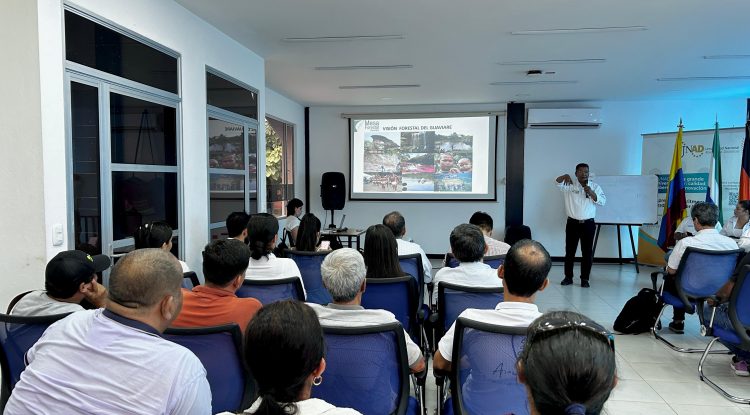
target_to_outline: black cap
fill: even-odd
[[[92,256],[82,251],[76,250],[71,250],[58,253],[47,265],[45,275],[45,284],[47,291],[59,292],[76,292],[81,282],[88,282],[93,274],[103,271],[110,267],[111,261],[109,257],[104,255],[96,255]]]

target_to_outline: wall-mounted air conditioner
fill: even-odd
[[[572,108],[570,109],[529,109],[527,116],[527,127],[532,128],[598,128],[601,124],[600,108]]]

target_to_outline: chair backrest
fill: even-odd
[[[741,270],[730,297],[728,314],[737,335],[742,343],[738,346],[744,350],[750,350],[750,336],[747,331],[750,331],[750,276],[747,274],[750,273],[750,265],[745,265]]]
[[[498,303],[503,301],[504,296],[502,287],[475,287],[459,285],[441,281],[438,284],[438,324],[436,328],[440,337],[448,330],[462,312],[468,308],[479,309],[494,309]]]
[[[183,288],[190,290],[196,286],[200,285],[200,282],[195,271],[189,271],[183,273],[182,289]]]
[[[487,256],[483,257],[483,263],[487,264],[488,265],[492,268],[494,269],[498,269],[504,262],[506,255],[494,255],[492,256]]]
[[[2,381],[0,388],[0,413],[4,407],[14,386],[20,379],[21,374],[26,367],[25,354],[39,339],[47,328],[53,323],[69,315],[70,313],[30,317],[0,314],[0,365],[2,369],[1,375]]]
[[[212,396],[212,407],[213,413],[226,411],[235,412],[246,409],[251,405],[254,398],[254,382],[245,367],[242,352],[242,336],[238,325],[232,324],[219,326],[198,328],[169,328],[164,332],[163,337],[168,340],[181,345],[192,351],[198,358],[206,369]]]
[[[316,252],[310,252],[291,250],[286,251],[287,258],[291,258],[297,264],[303,280],[308,302],[325,305],[332,302],[331,295],[323,285],[322,280],[320,267],[325,257],[329,253],[328,251]]]
[[[685,251],[678,267],[675,282],[678,296],[688,308],[692,310],[691,300],[705,298],[714,295],[730,278],[738,262],[740,254],[745,252],[741,249],[722,251],[715,251],[688,247]]]
[[[7,314],[11,314],[11,312],[15,305],[26,295],[32,292],[34,290],[30,290],[21,293],[17,295],[12,299],[7,308],[6,313]]]
[[[459,317],[456,323],[451,370],[451,391],[454,413],[476,415],[513,413],[518,415],[530,413],[525,387],[518,383],[516,366],[517,358],[525,344],[527,328],[496,326]]]
[[[401,267],[404,272],[410,275],[415,278],[418,284],[419,290],[421,294],[423,288],[424,282],[424,271],[421,254],[415,253],[416,254],[399,255],[399,262]]]
[[[411,333],[416,324],[416,316],[418,305],[416,292],[418,291],[414,278],[410,276],[386,278],[368,278],[366,281],[366,288],[362,298],[361,305],[367,309],[382,309],[392,312],[407,332]]]
[[[380,325],[354,328],[337,328],[323,327],[326,343],[326,370],[322,384],[313,388],[312,397],[320,398],[336,406],[353,408],[365,415],[406,414],[409,392],[407,353],[403,328],[398,322]]]
[[[451,252],[447,252],[445,256],[444,261],[444,266],[451,267],[449,268],[454,268],[458,267],[459,263],[460,263]]]
[[[255,298],[265,305],[278,301],[290,299],[293,300],[305,301],[305,295],[299,278],[295,276],[286,278],[269,280],[245,279],[242,285],[236,293],[237,297],[244,298]]]

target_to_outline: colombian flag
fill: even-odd
[[[682,143],[683,127],[681,119],[673,153],[664,211],[661,224],[658,241],[658,245],[665,251],[669,247],[674,245],[674,232],[681,220],[687,217],[685,187],[684,178],[682,168]]]
[[[750,199],[750,119],[746,120],[745,132],[745,136],[743,148],[743,152],[739,184],[739,190],[738,201]]]

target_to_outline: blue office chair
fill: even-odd
[[[418,285],[420,296],[423,292],[424,282],[424,271],[421,254],[415,253],[416,254],[399,255],[399,262],[402,270],[406,273],[414,277]]]
[[[483,257],[483,262],[488,265],[493,269],[497,269],[504,263],[506,255],[495,255],[493,256],[487,256]]]
[[[55,315],[31,317],[0,314],[0,362],[2,382],[0,384],[0,413],[2,412],[13,389],[26,366],[25,357],[26,352],[37,342],[48,327],[55,322],[69,315],[69,313]]]
[[[401,277],[387,278],[367,278],[366,289],[362,297],[362,306],[367,309],[384,309],[392,313],[417,344],[423,346],[424,337],[422,335],[421,320],[418,316],[419,306],[417,299],[417,288],[416,281],[410,275]]]
[[[741,270],[731,294],[728,306],[728,315],[732,325],[731,329],[724,328],[713,325],[713,318],[703,328],[707,335],[715,337],[708,344],[699,362],[698,370],[700,375],[700,379],[706,383],[726,398],[734,402],[746,404],[750,403],[750,398],[743,398],[730,394],[705,375],[703,367],[705,361],[716,341],[733,345],[742,350],[750,351],[750,276],[750,265],[746,265]]]
[[[409,372],[404,331],[399,323],[387,324],[353,328],[339,328],[323,327],[326,343],[326,370],[322,384],[313,388],[312,393],[313,397],[322,399],[336,406],[353,408],[365,415],[382,415],[389,414],[398,415],[424,413],[423,400],[420,402],[409,396]],[[422,382],[418,396],[423,398],[425,391]]]
[[[447,252],[445,256],[443,261],[443,265],[447,267],[454,268],[458,267],[459,263],[460,263],[454,256],[451,252]]]
[[[504,297],[504,289],[501,287],[476,287],[464,286],[441,281],[438,284],[438,294],[437,313],[434,313],[435,343],[436,345],[439,340],[451,326],[462,312],[468,308],[481,309],[494,309],[498,303],[503,301]]]
[[[516,366],[517,359],[525,343],[527,327],[515,327],[497,326],[460,317],[456,322],[451,371],[449,375],[450,383],[450,398],[441,401],[445,395],[444,390],[444,379],[440,373],[436,373],[436,383],[438,387],[438,408],[442,409],[443,414],[457,414],[490,415],[512,413],[516,415],[526,415],[530,414],[525,386],[518,384]]]
[[[184,273],[183,274],[182,288],[189,290],[201,284],[197,276],[197,274],[193,271],[189,271]]]
[[[300,271],[303,280],[308,302],[326,305],[332,302],[331,295],[323,285],[321,274],[320,267],[325,257],[329,252],[325,251],[321,252],[310,252],[291,250],[286,250],[287,257],[295,261]]]
[[[693,314],[698,310],[698,318],[703,326],[703,305],[706,299],[713,296],[730,278],[738,262],[740,255],[744,253],[742,249],[722,251],[714,251],[688,247],[682,257],[675,276],[676,295],[663,291],[663,284],[660,293],[664,306],[657,317],[655,325],[651,331],[655,338],[661,341],[671,349],[683,353],[702,353],[704,349],[686,348],[675,345],[661,335],[658,327],[663,313],[667,306],[679,307],[684,308],[687,314]]]
[[[244,298],[255,298],[265,305],[278,301],[290,299],[293,300],[305,301],[305,296],[302,284],[299,278],[295,276],[286,278],[266,280],[246,279],[236,293],[237,297]]]
[[[163,337],[168,340],[186,347],[196,355],[206,369],[212,396],[212,407],[213,413],[226,411],[235,412],[248,408],[254,400],[255,391],[254,381],[246,369],[242,355],[242,335],[237,323],[219,326],[198,328],[169,328],[164,332]]]

